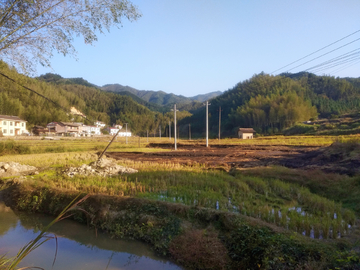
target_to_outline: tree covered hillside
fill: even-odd
[[[102,91],[94,87],[65,82],[60,84],[44,82],[38,79],[33,79],[17,73],[16,71],[8,67],[4,62],[0,62],[0,72],[13,79],[17,82],[33,90],[60,105],[62,107],[57,106],[50,101],[30,91],[0,75],[0,114],[18,116],[27,121],[30,128],[35,125],[40,125],[44,126],[48,123],[54,121],[82,121],[86,124],[93,124],[93,120],[98,120],[103,121],[108,124],[118,123],[122,124],[127,123],[133,134],[145,135],[147,129],[151,134],[155,129],[157,133],[160,125],[163,133],[168,123],[173,118],[171,113],[165,114],[151,111],[144,106],[137,103],[130,97]],[[70,109],[73,106],[86,115],[89,121],[78,116],[70,115]],[[189,116],[189,113],[185,112],[182,117]]]
[[[223,136],[236,136],[236,130],[240,127],[253,127],[257,132],[262,133],[270,134],[281,131],[293,125],[297,122],[309,120],[313,118],[342,114],[351,111],[360,109],[360,94],[359,79],[342,79],[311,74],[307,73],[295,74],[283,74],[279,76],[272,76],[262,73],[252,77],[252,78],[236,85],[234,88],[227,91],[222,95],[212,99],[209,108],[209,128],[211,137],[216,137],[218,133],[219,121],[219,108],[221,105],[222,121],[221,129]],[[193,136],[204,136],[205,132],[205,108],[203,107],[194,112],[192,117],[184,119],[180,122],[181,128],[185,131],[187,125],[191,123]]]

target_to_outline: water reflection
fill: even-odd
[[[58,249],[56,261],[53,269],[95,270],[102,269],[112,270],[127,269],[166,269],[177,270],[181,268],[155,255],[153,251],[146,245],[140,242],[135,241],[111,239],[108,235],[99,233],[96,238],[94,230],[69,220],[63,220],[53,226],[49,231],[50,235],[57,235],[58,239]],[[36,237],[42,227],[50,222],[53,218],[42,215],[30,215],[23,213],[15,213],[10,209],[0,202],[0,255],[8,253],[8,256],[14,256],[22,246]],[[46,269],[51,269],[56,249],[56,244],[55,240],[50,240],[33,252],[24,260],[20,266],[37,266]]]

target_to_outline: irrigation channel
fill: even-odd
[[[55,239],[51,239],[45,243],[33,252],[21,262],[20,267],[31,266],[40,267],[44,269],[91,270],[108,269],[106,270],[129,269],[159,269],[180,270],[181,268],[165,259],[155,255],[153,251],[145,244],[138,241],[112,239],[108,235],[100,233],[95,234],[94,230],[71,220],[63,220],[51,226],[48,236],[52,237],[56,234],[58,247],[54,267],[52,267],[56,251],[56,243]],[[21,212],[15,212],[0,201],[0,255],[6,254],[7,257],[15,256],[19,250],[23,246],[38,235],[42,226],[49,224],[54,217],[38,214],[29,214]]]

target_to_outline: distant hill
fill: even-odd
[[[105,91],[120,93],[123,92],[128,92],[133,94],[148,102],[154,103],[159,105],[166,106],[172,104],[190,104],[195,101],[202,102],[218,96],[223,93],[220,91],[212,92],[207,94],[203,94],[192,97],[185,97],[181,95],[176,95],[171,93],[169,94],[162,91],[142,90],[138,90],[134,88],[128,86],[124,86],[119,84],[108,84],[100,88]]]
[[[220,91],[214,91],[216,92],[211,92],[206,94],[202,94],[192,97],[189,98],[193,100],[196,101],[203,102],[207,100],[209,100],[216,97],[221,95],[224,92]]]
[[[180,103],[191,103],[192,99],[182,96],[178,96],[173,94],[169,94],[162,91],[140,90],[127,86],[125,86],[118,84],[110,84],[102,87],[101,88],[102,90],[110,92],[115,92],[115,93],[127,91],[135,95],[148,102],[154,103],[160,105],[165,106],[169,104]]]
[[[49,83],[60,84],[72,84],[83,85],[83,86],[99,88],[99,86],[95,85],[82,78],[64,78],[61,76],[57,74],[47,73],[36,78],[38,79]]]

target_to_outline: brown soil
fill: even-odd
[[[324,148],[309,146],[245,145],[214,145],[207,147],[199,144],[193,145],[178,144],[177,151],[147,153],[139,152],[109,152],[105,155],[118,160],[123,159],[128,159],[136,161],[146,161],[160,163],[176,163],[190,166],[196,164],[202,164],[209,168],[213,168],[222,169],[227,171],[232,168],[245,168],[260,167],[276,165],[285,166],[290,168],[311,169],[320,169],[326,172],[346,174],[352,175],[359,174],[360,162],[357,160],[345,160],[326,155],[328,148]],[[155,147],[173,149],[173,144],[151,144],[150,147]]]

